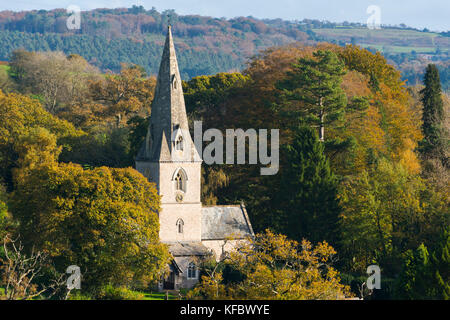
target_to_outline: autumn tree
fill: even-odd
[[[66,56],[63,52],[36,52],[30,53],[19,51],[12,55],[11,68],[11,72],[17,80],[21,88],[21,92],[29,92],[37,95],[41,97],[45,108],[51,113],[55,114],[63,108],[67,108],[73,105],[79,105],[83,103],[89,95],[87,83],[89,79],[94,79],[98,73],[98,70],[92,66],[83,58],[77,55]]]
[[[20,156],[20,137],[28,135],[30,131],[39,128],[44,128],[56,136],[57,140],[66,137],[72,137],[82,135],[83,133],[75,129],[73,125],[52,115],[44,109],[38,101],[19,94],[11,93],[6,95],[0,91],[0,114],[5,115],[0,124],[0,179],[5,183],[9,191],[12,187],[12,169],[18,166],[17,161]]]
[[[420,127],[420,110],[415,107],[411,100],[400,72],[387,62],[386,58],[379,52],[374,54],[367,50],[355,45],[350,45],[343,47],[337,47],[333,49],[339,56],[345,64],[348,70],[356,71],[370,80],[368,84],[371,92],[369,95],[370,105],[362,119],[345,124],[360,146],[357,154],[359,171],[373,166],[379,158],[387,157],[394,162],[400,162],[410,173],[420,173],[420,164],[415,151],[419,142],[422,138]]]
[[[158,280],[169,258],[167,248],[159,242],[159,221],[158,214],[160,201],[155,186],[133,169],[112,169],[104,167],[88,170],[74,164],[60,164],[56,162],[57,151],[45,161],[35,162],[31,165],[29,160],[42,149],[49,150],[57,148],[55,140],[47,139],[45,143],[38,139],[33,139],[38,143],[30,145],[28,152],[20,161],[24,166],[15,172],[16,186],[11,199],[11,211],[20,224],[18,231],[22,236],[25,247],[32,245],[37,249],[47,252],[54,261],[57,269],[64,270],[70,265],[77,265],[82,269],[85,286],[91,290],[108,283],[127,286],[150,283]],[[46,143],[48,147],[42,148]]]
[[[221,299],[280,300],[339,300],[350,296],[348,288],[340,283],[339,273],[332,266],[333,258],[337,252],[325,242],[313,246],[309,241],[304,240],[300,243],[289,239],[283,235],[275,234],[270,231],[266,231],[247,241],[240,242],[236,251],[232,251],[223,263],[239,275],[234,281],[225,281],[223,269],[216,269],[216,272],[203,276],[198,286],[189,294],[189,298],[198,299]]]
[[[149,115],[151,102],[153,98],[156,81],[155,77],[145,78],[145,74],[142,69],[135,65],[122,64],[122,68],[120,74],[108,74],[102,79],[90,82],[90,89],[91,95],[94,101],[102,104],[107,107],[104,111],[104,117],[113,117],[118,124],[121,124],[122,120],[126,121],[133,116],[138,116],[145,117]]]
[[[327,50],[319,50],[313,54],[313,59],[307,58],[302,58],[293,66],[293,70],[288,72],[286,79],[279,82],[278,89],[282,90],[288,101],[299,101],[303,104],[298,111],[298,117],[304,118],[307,123],[319,128],[319,141],[325,141],[325,126],[341,118],[347,103],[346,97],[341,87],[342,77],[346,73],[344,64],[334,52]]]

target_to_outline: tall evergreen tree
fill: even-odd
[[[434,298],[441,299],[450,300],[450,230],[446,229],[441,236],[440,242],[435,250],[432,254],[430,259],[434,268],[433,267],[432,273],[433,271],[434,286],[432,286],[432,293]]]
[[[439,72],[435,64],[428,64],[424,78],[424,88],[421,92],[421,100],[423,104],[423,113],[422,118],[423,122],[422,127],[424,138],[420,145],[420,149],[423,159],[438,159],[442,161],[444,165],[448,164],[445,153],[446,143],[445,132],[443,127],[444,115],[443,101],[441,94],[442,93]]]
[[[337,225],[340,209],[337,198],[337,180],[331,171],[328,161],[324,153],[324,145],[319,141],[316,133],[313,129],[306,127],[298,127],[292,143],[284,148],[286,164],[281,168],[281,178],[280,189],[278,193],[279,198],[280,215],[285,225],[283,230],[290,238],[301,241],[303,237],[315,242],[325,240],[331,243],[337,243]]]
[[[397,281],[396,288],[396,294],[397,298],[406,299],[450,299],[450,276],[449,272],[450,262],[450,257],[449,253],[450,245],[450,233],[446,230],[442,236],[440,242],[434,250],[430,253],[426,246],[422,244],[414,251],[408,250],[405,255],[402,271]]]
[[[306,120],[309,124],[319,127],[319,140],[324,142],[325,126],[337,120],[342,116],[347,103],[346,95],[341,87],[342,77],[346,73],[344,64],[334,52],[326,50],[319,50],[314,53],[314,58],[301,58],[293,67],[293,71],[287,72],[287,78],[277,84],[278,89],[283,90],[284,94],[288,101],[298,101],[304,105],[299,108],[300,116]]]

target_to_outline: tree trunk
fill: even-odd
[[[320,111],[319,115],[320,119],[319,136],[319,139],[322,143],[324,140],[324,119],[325,113],[323,107],[323,97],[321,97],[320,100],[319,105],[320,103]]]

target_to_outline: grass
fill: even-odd
[[[144,299],[142,300],[165,300],[166,298],[166,294],[164,293],[143,293],[144,295]],[[169,300],[175,300],[175,296],[171,294],[168,295]]]
[[[312,29],[315,33],[323,37],[328,41],[333,40],[338,40],[348,42],[355,40],[355,43],[365,48],[369,47],[373,47],[382,52],[399,53],[410,53],[414,51],[418,53],[432,53],[436,52],[435,38],[440,36],[439,34],[430,32],[422,32],[413,30],[391,29],[383,29],[373,30],[366,28],[340,28],[334,29],[331,28],[327,29]],[[449,51],[450,47],[444,44],[447,42],[438,41],[441,51]]]
[[[417,53],[432,53],[436,52],[436,48],[434,47],[425,47],[403,46],[395,46],[375,44],[363,43],[359,43],[357,44],[364,48],[371,47],[372,47],[378,50],[379,51],[384,52],[386,51],[396,53],[412,53],[410,52],[414,51]],[[442,51],[448,51],[448,49],[444,48],[443,47]]]
[[[439,36],[439,34],[430,32],[422,32],[413,30],[391,29],[383,29],[373,30],[366,28],[350,28],[346,29],[342,28],[335,29],[329,28],[330,29],[325,28],[321,29],[313,29],[313,32],[322,35],[356,37],[371,37],[392,39],[419,38],[433,38]]]

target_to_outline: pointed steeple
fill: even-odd
[[[169,25],[166,38],[155,91],[155,96],[152,105],[150,123],[145,143],[139,154],[137,159],[155,161],[173,161],[172,155],[175,144],[174,140],[177,132],[183,132],[183,138],[186,143],[192,147],[192,152],[188,152],[192,155],[191,162],[194,156],[198,156],[189,133],[188,121],[186,113],[185,104],[182,87],[182,81],[179,71],[171,29]]]

